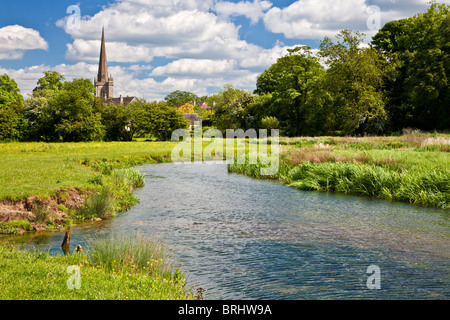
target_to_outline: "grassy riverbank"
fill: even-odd
[[[420,133],[410,133],[400,137],[365,137],[361,138],[343,137],[298,138],[280,140],[284,147],[280,157],[280,169],[276,175],[270,176],[264,176],[260,174],[261,165],[239,164],[229,165],[229,171],[264,179],[280,179],[290,186],[303,190],[329,191],[368,196],[384,199],[407,202],[412,204],[428,206],[446,209],[450,208],[450,135],[435,135]]]
[[[44,252],[27,252],[15,250],[11,245],[0,244],[0,300],[125,300],[165,300],[194,299],[193,295],[186,290],[186,280],[180,270],[173,270],[163,248],[157,240],[140,237],[129,236],[116,239],[93,240],[90,244],[90,252],[76,253],[66,256],[61,255],[52,256]]]

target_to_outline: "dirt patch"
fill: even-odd
[[[40,230],[45,229],[45,225],[48,220],[51,219],[55,225],[63,225],[65,220],[69,218],[71,212],[79,210],[84,204],[86,196],[89,192],[82,192],[78,187],[66,190],[57,190],[54,195],[43,197],[31,196],[23,200],[18,201],[6,200],[0,202],[0,222],[7,222],[17,220],[26,220],[30,222],[35,230]]]

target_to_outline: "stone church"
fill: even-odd
[[[104,27],[102,30],[102,36],[100,52],[99,66],[97,79],[94,79],[95,91],[96,97],[102,98],[107,105],[113,104],[117,104],[121,103],[125,106],[134,101],[138,101],[137,97],[124,97],[114,98],[114,80],[112,75],[108,75],[107,65],[106,48],[105,42]]]

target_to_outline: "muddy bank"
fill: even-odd
[[[69,218],[71,213],[75,212],[83,206],[86,198],[91,192],[81,190],[77,188],[63,190],[58,190],[52,195],[38,197],[36,196],[31,196],[19,201],[6,200],[0,201],[0,223],[6,223],[19,220],[24,220],[29,222],[33,230],[45,230],[50,226],[58,228],[64,226]]]

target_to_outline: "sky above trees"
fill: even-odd
[[[6,73],[17,82],[25,97],[32,91],[44,71],[55,70],[63,74],[68,81],[74,78],[94,79],[97,73],[102,25],[105,29],[109,71],[114,77],[116,94],[144,97],[148,100],[162,100],[167,94],[176,90],[189,91],[201,96],[216,92],[228,83],[243,89],[254,90],[258,76],[291,48],[300,45],[307,45],[317,50],[321,40],[326,36],[333,37],[341,30],[346,28],[367,33],[366,43],[388,21],[409,17],[428,8],[427,0],[288,0],[276,1],[254,0],[245,1],[187,0],[98,0],[91,1],[53,0],[43,1],[18,0],[14,1],[2,1],[0,5],[0,74]],[[67,9],[74,5],[79,8],[79,12]],[[379,16],[373,16],[379,7]]]

